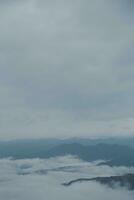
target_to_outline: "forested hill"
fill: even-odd
[[[94,181],[98,182],[102,184],[108,185],[110,187],[117,187],[117,185],[121,187],[127,187],[127,189],[132,190],[134,190],[134,174],[125,174],[127,175],[118,176],[102,177],[88,178],[90,179],[86,178],[82,178],[74,180],[71,181],[67,183],[63,183],[64,186],[69,186],[76,183],[91,181]]]

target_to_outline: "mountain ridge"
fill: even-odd
[[[81,178],[70,181],[66,183],[61,184],[64,186],[70,186],[76,183],[78,183],[90,181],[95,181],[113,188],[114,188],[116,184],[116,187],[118,183],[118,186],[122,187],[126,187],[129,190],[134,190],[134,174],[124,174],[126,175],[116,176],[103,177],[87,178]]]

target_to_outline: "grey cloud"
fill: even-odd
[[[4,11],[0,13],[0,27],[1,31],[0,36],[0,94],[2,97],[0,101],[0,106],[1,112],[0,116],[1,132],[1,138],[25,137],[35,135],[36,137],[45,136],[57,136],[57,132],[64,137],[68,131],[73,135],[81,135],[85,133],[90,136],[95,134],[93,130],[88,124],[96,120],[96,127],[98,122],[106,121],[102,131],[106,135],[111,132],[111,127],[107,123],[107,119],[113,121],[117,119],[116,125],[120,121],[126,121],[134,118],[133,108],[134,97],[132,91],[134,83],[133,78],[133,69],[132,67],[134,62],[132,53],[134,48],[133,42],[133,35],[134,31],[133,24],[133,16],[128,13],[121,1],[108,1],[104,0],[100,1],[96,0],[73,1],[53,1],[29,0],[10,3],[1,1],[0,3],[4,5]],[[116,134],[124,127],[117,128],[115,125]],[[80,131],[78,131],[78,123],[86,125],[79,127]],[[8,129],[6,123],[10,124]],[[126,131],[126,135],[131,133]],[[76,125],[71,124],[75,121]],[[51,131],[49,126],[53,127]],[[71,132],[72,125],[74,128]],[[41,120],[45,118],[45,122]],[[30,127],[26,124],[30,123]],[[104,130],[107,129],[107,134]]]

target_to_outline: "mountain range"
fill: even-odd
[[[73,138],[71,139],[62,140],[58,139],[51,139],[25,140],[5,141],[1,141],[0,144],[0,158],[12,157],[13,159],[36,158],[47,158],[60,156],[71,155],[76,156],[81,159],[85,161],[88,161],[103,160],[105,161],[99,164],[106,164],[110,166],[134,166],[134,151],[133,144],[134,140],[132,137],[131,141],[128,137],[126,140],[122,139],[96,139],[87,139]]]

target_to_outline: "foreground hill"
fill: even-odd
[[[102,177],[98,177],[87,179],[89,178],[84,178],[73,180],[67,183],[63,183],[64,186],[69,186],[75,183],[81,182],[92,181],[96,181],[102,184],[108,185],[110,187],[116,187],[118,186],[123,187],[127,187],[127,189],[132,190],[134,190],[134,174],[125,174],[127,175],[118,176]]]

